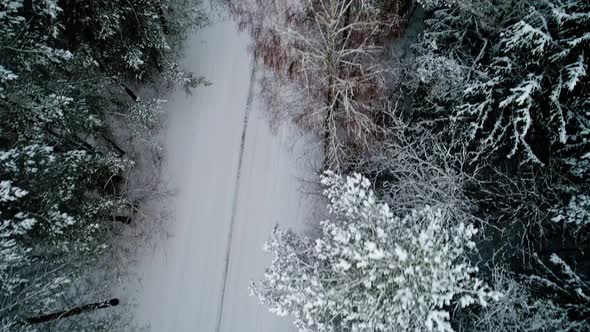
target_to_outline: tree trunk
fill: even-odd
[[[332,165],[330,165],[329,157],[330,151],[330,144],[331,134],[329,126],[330,117],[332,116],[332,108],[328,106],[324,120],[323,126],[324,134],[323,141],[324,139],[323,146],[323,161],[322,170],[326,170],[330,169]],[[332,85],[333,87],[332,78],[330,78],[329,83],[327,94],[327,105],[330,106],[332,101],[333,96]]]
[[[167,22],[163,8],[161,3],[160,2],[159,11],[159,16],[162,28],[163,33],[167,35],[168,35],[170,31],[169,30],[168,22]]]
[[[118,215],[116,216],[112,216],[113,221],[122,223],[127,225],[131,224],[131,220],[132,221],[130,216],[126,216]]]
[[[124,88],[126,93],[131,97],[133,101],[137,103],[139,100],[139,99],[135,93],[129,88],[124,84],[122,82],[121,84]]]
[[[107,183],[104,186],[104,190],[108,192],[108,189],[112,190],[112,193],[116,195],[123,195],[123,193],[125,189],[123,186],[125,183],[125,178],[122,176],[118,174],[113,174],[109,179]]]
[[[51,128],[45,128],[46,132],[48,133],[62,142],[64,151],[68,151],[72,149],[77,149],[81,148],[86,151],[92,154],[96,153],[95,147],[91,145],[81,138],[74,134],[68,137],[62,135]]]
[[[83,149],[89,152],[94,153],[95,151],[95,147],[86,142],[85,140],[76,135],[73,135],[74,139],[73,140],[77,142]]]
[[[80,314],[86,312],[116,306],[119,304],[119,300],[117,298],[113,298],[113,299],[106,301],[83,305],[72,309],[39,316],[26,319],[26,322],[30,324],[36,324],[43,323],[72,316]]]
[[[102,135],[101,135],[104,140],[111,145],[112,148],[116,150],[119,154],[120,158],[121,157],[127,154],[125,150],[124,150],[116,144],[113,140],[108,137],[103,133]]]
[[[23,3],[23,12],[24,16],[26,19],[30,19],[32,17],[33,13],[33,0],[24,0]]]
[[[328,83],[327,100],[327,106],[333,105],[333,107],[328,107],[324,121],[323,127],[324,131],[324,138],[323,151],[324,157],[322,169],[327,170],[335,166],[339,167],[339,165],[335,165],[330,161],[328,157],[330,153],[330,141],[335,133],[331,133],[329,121],[332,116],[332,112],[337,111],[339,107],[338,100],[332,101],[335,97],[334,88],[334,78],[331,76]],[[348,37],[348,35],[353,31],[347,31],[340,42],[338,40],[338,49],[342,49],[346,46],[344,44]],[[347,26],[350,22],[351,10],[351,6],[349,6],[346,11],[343,26]],[[335,74],[339,76],[341,71],[343,70],[342,63],[340,63]]]

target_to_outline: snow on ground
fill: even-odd
[[[214,85],[199,88],[189,96],[180,91],[169,97],[165,147],[164,176],[175,189],[175,195],[169,200],[175,217],[168,231],[171,235],[146,256],[138,267],[140,288],[137,295],[136,320],[138,324],[150,324],[152,331],[247,332],[278,332],[295,330],[289,319],[275,317],[253,297],[249,296],[248,286],[253,279],[260,279],[270,259],[261,249],[275,224],[302,230],[306,223],[313,219],[308,211],[314,211],[321,201],[307,182],[316,178],[315,171],[321,163],[319,143],[283,125],[275,135],[271,133],[264,111],[254,97],[256,71],[248,51],[249,37],[244,33],[238,33],[234,22],[224,21],[210,26],[194,34],[187,42],[186,65],[189,70],[206,77]]]

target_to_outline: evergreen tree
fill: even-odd
[[[162,79],[189,89],[205,83],[204,79],[182,71],[177,61],[184,32],[204,24],[204,17],[193,2],[181,0],[89,1],[24,1],[0,0],[0,116],[3,120],[0,124],[0,317],[0,331],[34,330],[26,322],[32,317],[43,317],[50,313],[64,310],[62,299],[70,288],[104,253],[108,246],[108,232],[130,204],[116,182],[133,164],[122,148],[117,145],[110,130],[110,124],[117,115],[124,118],[133,134],[146,133],[153,129],[162,99],[144,103],[138,97],[129,102],[126,92],[128,86]]]

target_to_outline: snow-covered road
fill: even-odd
[[[256,99],[255,68],[247,47],[250,39],[246,33],[238,33],[234,22],[224,21],[199,31],[188,40],[186,66],[192,71],[207,78],[214,85],[197,89],[190,97],[180,91],[169,97],[168,110],[170,117],[167,125],[165,146],[167,158],[163,172],[177,191],[172,200],[174,217],[169,239],[158,245],[157,250],[140,264],[141,288],[139,292],[136,320],[139,324],[148,323],[155,332],[197,331],[202,332],[279,332],[295,330],[289,320],[274,317],[249,294],[248,285],[252,279],[260,279],[270,259],[260,248],[269,235],[274,225],[302,229],[318,203],[317,196],[307,194],[302,180],[314,179],[314,169],[319,163],[319,145],[308,137],[295,134],[295,130],[284,127],[272,134],[264,111]]]

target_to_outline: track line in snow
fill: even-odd
[[[250,75],[250,82],[244,115],[238,162],[236,173],[235,186],[232,202],[231,216],[230,220],[225,257],[225,262],[223,272],[223,280],[221,290],[220,300],[217,312],[217,320],[215,332],[220,332],[222,321],[224,303],[227,285],[229,265],[231,254],[233,233],[238,203],[240,187],[240,181],[246,137],[247,133],[249,116],[251,111],[254,94],[256,71],[256,60],[252,59],[252,67]]]

